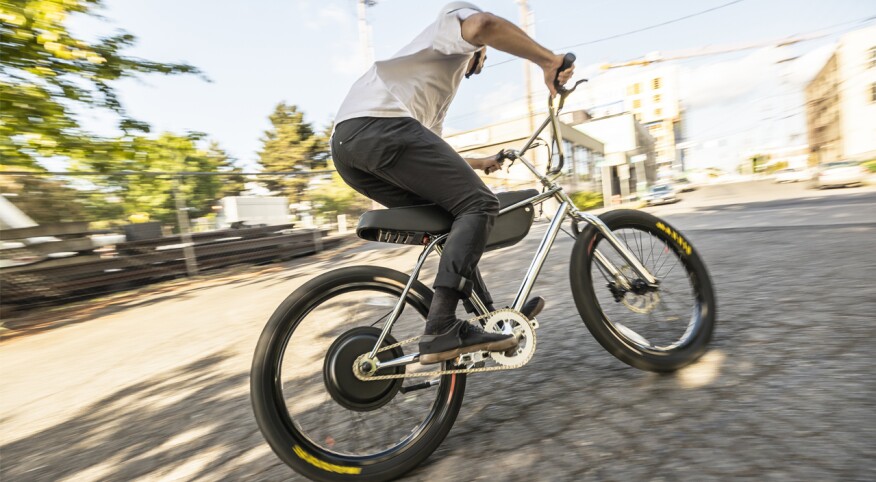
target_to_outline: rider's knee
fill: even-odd
[[[496,195],[488,191],[489,192],[480,193],[477,198],[476,204],[478,212],[485,214],[491,217],[497,217],[499,210],[499,203]]]
[[[477,190],[470,193],[463,202],[458,205],[456,209],[452,210],[457,217],[470,214],[484,214],[494,219],[498,215],[499,207],[499,203],[497,197],[490,190],[484,190]]]

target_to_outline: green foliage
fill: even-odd
[[[599,208],[604,205],[602,194],[588,191],[578,191],[580,192],[571,193],[570,196],[576,207],[580,210],[586,210]]]
[[[304,120],[304,114],[295,106],[281,102],[276,107],[274,112],[269,116],[272,128],[264,133],[262,150],[258,154],[264,172],[299,172],[303,174],[315,169],[324,168],[327,164],[330,151],[328,141],[330,129],[325,132],[316,132],[313,126]],[[281,192],[294,203],[300,203],[310,181],[310,175],[298,175],[264,182],[269,190]]]
[[[82,193],[69,185],[62,180],[43,176],[12,176],[0,174],[0,190],[14,205],[39,224],[58,222],[83,221],[86,209],[83,203]]]
[[[866,168],[869,172],[874,173],[876,173],[876,159],[871,159],[873,160],[866,161],[861,165]]]
[[[776,172],[789,166],[788,162],[784,161],[781,161],[768,165],[761,171],[767,174],[771,174]]]
[[[372,202],[367,198],[351,188],[345,183],[337,172],[331,173],[331,180],[315,187],[310,191],[313,204],[317,213],[324,214],[332,213],[358,215],[372,208]],[[333,166],[329,162],[328,168],[333,169]]]
[[[764,170],[771,157],[768,155],[757,154],[750,157],[749,160],[752,166],[752,172],[756,173],[761,172]]]
[[[121,52],[135,43],[135,36],[121,31],[92,43],[73,37],[64,24],[70,14],[91,14],[101,7],[101,0],[13,0],[0,3],[0,93],[0,157],[4,165],[22,168],[41,169],[35,160],[41,157],[63,156],[78,159],[104,154],[113,147],[113,141],[100,138],[82,129],[71,107],[83,109],[99,108],[112,110],[119,116],[119,128],[126,132],[148,131],[148,125],[127,115],[117,96],[112,84],[117,80],[146,73],[175,74],[200,72],[188,64],[165,64],[127,56]]]
[[[174,190],[178,188],[185,201],[189,216],[193,218],[203,216],[212,212],[212,207],[217,200],[225,196],[237,195],[245,189],[243,176],[233,174],[241,171],[216,143],[211,143],[207,149],[197,149],[198,135],[182,136],[166,133],[154,139],[141,136],[119,139],[112,148],[112,156],[95,160],[78,161],[75,166],[84,170],[91,170],[107,174],[90,180],[93,186],[88,197],[88,212],[92,214],[92,219],[107,219],[96,215],[109,204],[119,204],[121,212],[125,217],[135,213],[148,213],[151,220],[176,224],[176,210]],[[183,175],[178,176],[150,174],[161,172],[218,172],[230,175]]]

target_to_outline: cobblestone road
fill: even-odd
[[[871,480],[876,470],[876,430],[873,351],[876,298],[875,214],[876,194],[863,192],[729,208],[669,214],[704,257],[717,288],[719,323],[712,349],[699,363],[669,377],[638,371],[614,359],[589,335],[574,308],[568,282],[569,238],[559,237],[535,290],[548,298],[548,307],[540,317],[539,350],[531,364],[519,371],[470,376],[463,411],[441,448],[407,479],[437,481],[489,479],[518,480]],[[252,349],[265,319],[285,295],[309,277],[342,264],[374,263],[407,271],[416,253],[408,249],[369,249],[357,243],[342,251],[269,269],[158,289],[112,302],[99,309],[83,306],[69,310],[69,325],[9,341],[2,346],[2,481],[89,480],[300,480],[269,451],[251,417],[247,387]],[[523,244],[487,255],[483,268],[498,301],[512,298],[523,272],[545,226],[539,224]],[[760,213],[757,220],[772,219],[766,226],[728,225],[729,221]]]

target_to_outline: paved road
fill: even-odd
[[[756,184],[706,187],[676,205],[651,208],[682,228],[707,262],[718,291],[719,323],[712,350],[698,363],[674,375],[661,376],[632,369],[611,357],[589,335],[573,307],[566,274],[571,241],[561,236],[535,289],[550,294],[539,335],[539,351],[530,365],[518,371],[470,377],[462,413],[443,446],[407,480],[445,481],[501,478],[515,480],[873,480],[876,431],[873,346],[876,338],[876,258],[873,254],[876,196],[872,189],[807,192],[798,187]],[[259,271],[153,288],[143,293],[44,315],[68,321],[63,327],[5,342],[0,355],[4,383],[0,387],[1,480],[298,480],[266,447],[251,418],[247,389],[249,360],[263,322],[285,295],[311,276],[343,264],[375,263],[407,270],[417,252],[408,248],[369,249],[353,244],[344,250]],[[520,278],[544,228],[542,223],[520,246],[487,254],[483,268],[497,299],[510,299],[518,286],[506,280]],[[744,203],[744,193],[755,193],[755,203]]]

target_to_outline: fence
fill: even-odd
[[[363,212],[371,207],[372,203],[338,182],[332,170],[303,173],[132,173],[20,173],[0,172],[0,286],[2,306],[6,311],[62,302],[113,292],[153,282],[239,264],[267,263],[308,254],[333,246],[340,240],[329,234],[344,230]],[[247,212],[228,213],[228,198],[273,200],[274,217],[265,220],[256,204]]]

